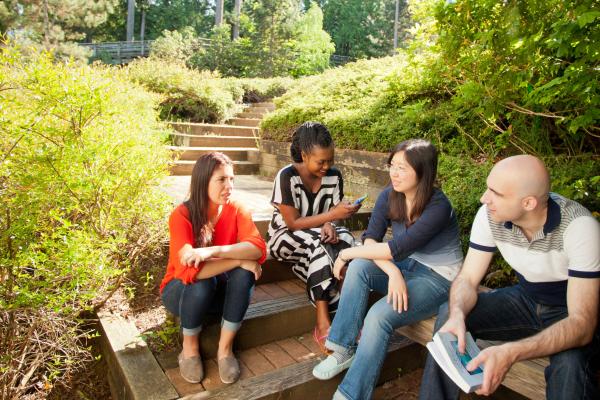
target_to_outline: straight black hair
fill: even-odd
[[[437,150],[431,142],[423,139],[410,139],[400,143],[393,148],[388,158],[388,165],[390,165],[394,155],[400,152],[404,152],[405,158],[409,165],[415,170],[418,181],[416,194],[410,215],[408,215],[405,195],[394,190],[390,191],[389,198],[389,209],[388,214],[390,219],[406,223],[407,227],[419,218],[433,194],[436,182],[438,158]]]

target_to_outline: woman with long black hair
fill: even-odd
[[[437,150],[430,142],[418,138],[399,143],[389,155],[388,164],[391,184],[379,195],[367,228],[363,236],[363,246],[341,250],[334,266],[334,275],[340,279],[349,261],[337,314],[332,324],[325,346],[334,352],[314,368],[313,375],[319,379],[328,379],[349,368],[333,399],[370,400],[386,355],[389,339],[396,328],[414,323],[435,315],[440,305],[447,301],[450,285],[462,265],[463,258],[459,238],[458,222],[450,202],[441,190],[435,187],[437,168]],[[369,294],[372,290],[385,296],[367,310]],[[391,226],[393,238],[383,243],[387,229]]]

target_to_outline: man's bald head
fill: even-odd
[[[547,199],[550,188],[550,180],[548,171],[543,163],[539,158],[529,155],[517,155],[502,160],[495,165],[491,173],[498,174],[503,178],[509,180],[515,194],[521,197],[532,196],[544,203]]]

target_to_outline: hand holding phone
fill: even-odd
[[[359,198],[354,201],[353,205],[360,205],[368,196],[369,195],[365,195]]]

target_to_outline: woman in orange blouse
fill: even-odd
[[[160,287],[163,304],[171,312],[180,317],[183,336],[183,348],[178,358],[181,376],[188,382],[197,383],[203,379],[203,371],[198,340],[205,314],[216,311],[222,314],[221,331],[217,355],[220,379],[225,383],[234,383],[239,377],[239,365],[232,352],[234,337],[239,329],[249,304],[251,292],[262,271],[260,265],[266,257],[266,245],[253,222],[250,213],[240,204],[230,199],[233,187],[233,162],[222,153],[214,152],[198,158],[192,173],[189,199],[174,210],[169,218],[170,240],[168,268]]]

